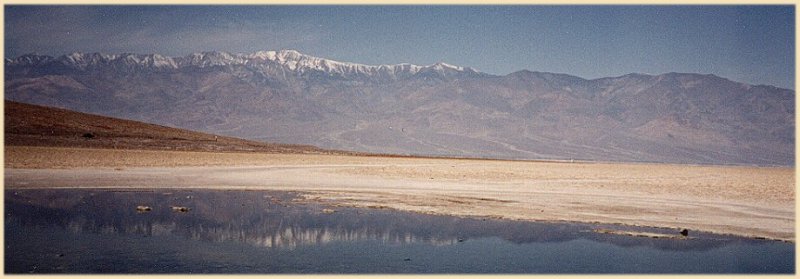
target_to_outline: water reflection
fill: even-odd
[[[790,244],[694,233],[696,239],[686,240],[655,239],[593,233],[597,225],[565,223],[552,224],[425,215],[386,210],[328,207],[320,204],[296,202],[297,194],[281,192],[247,191],[172,190],[121,192],[93,190],[5,190],[5,272],[10,273],[441,273],[445,274],[464,273],[794,273],[794,246]]]
[[[6,223],[18,223],[23,227],[57,226],[74,233],[157,236],[179,236],[186,239],[214,242],[236,242],[273,249],[294,249],[301,246],[324,245],[332,242],[377,241],[389,245],[420,243],[438,246],[455,244],[473,239],[495,237],[517,244],[562,242],[579,239],[587,239],[624,247],[643,246],[666,250],[705,250],[737,242],[747,242],[752,240],[703,234],[694,234],[698,239],[681,241],[643,238],[592,233],[593,226],[567,223],[553,224],[422,215],[386,210],[339,208],[333,213],[324,213],[324,205],[297,203],[297,194],[284,192],[187,190],[177,191],[32,190],[6,190]],[[149,205],[153,210],[144,212],[135,210],[138,205]],[[173,206],[189,207],[188,213],[171,210]]]

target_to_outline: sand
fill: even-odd
[[[539,221],[575,221],[671,228],[695,230],[781,240],[794,241],[794,168],[762,167],[703,166],[655,164],[540,162],[458,159],[405,158],[333,155],[189,152],[5,146],[5,189],[38,188],[159,188],[260,189],[298,191],[309,201],[345,206],[388,208],[424,213]]]

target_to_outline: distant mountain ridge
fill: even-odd
[[[77,52],[57,57],[33,54],[27,54],[14,59],[6,59],[6,67],[55,68],[63,67],[63,71],[70,70],[86,71],[111,69],[118,70],[176,70],[193,67],[201,68],[243,66],[259,71],[266,72],[275,67],[280,67],[286,70],[297,73],[320,72],[345,78],[370,77],[378,77],[386,79],[399,79],[406,78],[419,74],[440,74],[444,76],[473,75],[487,75],[468,67],[460,67],[441,62],[426,66],[422,66],[410,64],[382,65],[377,66],[335,61],[303,54],[295,50],[282,50],[278,51],[260,51],[249,54],[234,54],[218,51],[193,53],[183,57],[169,57],[158,54],[137,54],[129,53],[119,54],[85,53]]]
[[[522,70],[503,76],[482,73],[474,69],[441,63],[425,66],[405,64],[375,66],[335,61],[303,54],[291,49],[240,54],[221,52],[203,52],[175,58],[154,54],[94,54],[75,53],[58,57],[26,55],[6,60],[6,99],[51,106],[245,138],[366,152],[522,159],[568,159],[718,164],[794,165],[794,91],[770,86],[744,84],[713,75],[674,73],[655,75],[634,74],[589,80],[569,75]]]

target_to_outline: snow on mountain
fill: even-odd
[[[7,65],[11,64],[30,65],[36,65],[48,62],[53,60],[53,57],[44,55],[39,55],[35,53],[23,55],[14,59],[7,59],[6,63]]]
[[[302,54],[294,50],[283,50],[279,51],[262,51],[251,54],[242,55],[255,63],[266,61],[280,64],[285,66],[290,70],[302,72],[313,70],[331,73],[336,73],[345,75],[350,74],[385,75],[396,75],[400,73],[414,74],[424,67],[410,64],[382,65],[375,66],[353,63],[341,62]]]
[[[239,65],[244,63],[244,60],[228,53],[224,52],[212,51],[214,52],[205,52],[193,53],[183,57],[177,58],[180,62],[179,65],[182,67],[192,66],[199,67],[228,66],[229,65]]]
[[[5,96],[7,100],[67,108],[80,111],[265,141],[306,144],[328,148],[383,153],[527,159],[568,159],[727,164],[794,165],[795,119],[794,90],[743,84],[713,75],[674,73],[656,75],[636,74],[587,80],[573,75],[522,70],[503,76],[486,75],[471,69],[441,62],[425,66],[409,64],[369,65],[342,62],[306,55],[292,49],[239,54],[220,52],[199,52],[180,57],[166,57],[161,55],[76,53],[55,57],[32,54],[6,60]]]
[[[192,53],[182,57],[168,57],[157,54],[133,54],[129,53],[119,54],[85,53],[76,52],[55,58],[43,55],[28,54],[6,61],[6,66],[28,67],[39,66],[50,63],[58,63],[73,69],[82,70],[98,69],[105,66],[145,69],[179,69],[191,67],[205,68],[219,66],[241,66],[253,69],[261,69],[271,66],[278,66],[295,73],[300,74],[319,72],[348,78],[359,77],[375,77],[393,79],[407,78],[420,73],[434,73],[444,76],[452,76],[461,74],[474,75],[485,75],[472,68],[456,66],[440,62],[432,65],[422,66],[404,63],[392,65],[369,65],[336,61],[303,54],[295,50],[280,50],[278,51],[260,51],[248,54],[234,54],[218,51]]]

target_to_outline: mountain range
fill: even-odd
[[[268,142],[312,145],[324,148],[377,153],[515,159],[541,159],[720,164],[794,165],[794,91],[765,85],[750,85],[707,74],[671,73],[656,75],[636,74],[588,80],[571,75],[523,70],[506,75],[486,74],[471,68],[439,63],[423,66],[410,64],[370,65],[342,62],[306,55],[293,50],[233,54],[219,51],[195,53],[181,57],[169,57],[157,54],[120,54],[74,53],[57,57],[31,54],[5,60],[5,99],[12,100]]]

